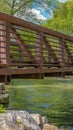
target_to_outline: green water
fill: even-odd
[[[37,80],[33,80],[27,79],[29,80],[23,79],[15,79],[11,85],[9,92],[10,100],[9,109],[23,109],[31,113],[40,113],[48,117],[49,122],[52,122],[58,125],[63,126],[70,127],[70,129],[68,130],[73,130],[73,79],[67,78],[68,79],[58,78],[45,78],[44,80],[36,79]]]

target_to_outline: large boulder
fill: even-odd
[[[6,113],[0,114],[0,130],[41,130],[41,129],[36,122],[30,115],[28,112],[24,111],[12,110],[7,110],[9,111],[4,112]]]

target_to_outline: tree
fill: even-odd
[[[73,0],[68,0],[67,2],[63,3],[60,4],[58,8],[55,9],[53,13],[53,17],[52,18],[47,20],[47,22],[45,22],[43,26],[45,26],[52,29],[59,31],[66,34],[71,35],[73,36]]]
[[[39,10],[44,9],[42,10],[49,12],[47,13],[51,12],[48,10],[52,9],[52,10],[57,6],[58,2],[58,0],[43,0],[45,1],[40,0],[36,1],[38,0],[1,0],[0,3],[0,11],[3,12],[8,13],[6,14],[14,15],[20,17],[21,17],[30,21],[35,21],[39,19],[36,17],[36,13],[34,13],[32,9],[33,9],[35,8]],[[41,21],[41,18],[40,19]]]

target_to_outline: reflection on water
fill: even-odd
[[[32,80],[20,79],[15,79],[11,88],[9,92],[10,98],[10,103],[9,108],[12,109],[23,109],[29,111],[27,112],[36,113],[41,113],[42,115],[46,115],[48,118],[49,122],[53,122],[57,124],[57,125],[64,126],[68,127],[69,130],[73,130],[73,80],[71,79],[64,79],[50,78],[46,78],[43,80]]]

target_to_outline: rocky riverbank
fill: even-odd
[[[58,127],[54,126],[56,125],[50,124],[48,122],[47,117],[44,117],[39,114],[29,114],[29,113],[25,111],[13,110],[8,110],[4,113],[1,113],[0,116],[0,130],[59,130]]]
[[[9,96],[6,92],[6,85],[4,83],[0,83],[0,104],[7,105],[8,105],[9,101]]]
[[[42,116],[39,114],[30,114],[27,112],[23,110],[22,111],[16,110],[5,110],[5,111],[4,113],[0,113],[0,130],[64,130],[63,128],[59,128],[53,124],[49,123],[47,117],[43,116]],[[9,98],[8,93],[7,95],[5,90],[6,90],[5,86],[6,88],[5,84],[1,83],[3,84],[0,84],[0,104],[1,104],[5,105],[9,103]]]

